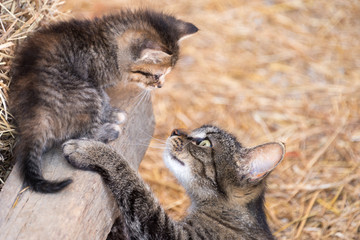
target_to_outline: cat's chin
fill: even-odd
[[[191,178],[191,173],[189,167],[182,161],[176,157],[171,154],[170,150],[165,150],[163,155],[163,159],[166,166],[175,176],[182,184],[183,186],[187,184],[184,184],[189,181]]]

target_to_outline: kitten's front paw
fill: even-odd
[[[101,125],[96,131],[94,135],[94,139],[104,143],[107,143],[113,141],[117,139],[121,133],[121,129],[119,125],[112,123],[106,123],[102,125]]]
[[[94,146],[102,143],[91,140],[81,139],[83,140],[70,140],[66,142],[62,145],[64,156],[70,164],[77,168],[81,169],[90,170],[94,170],[96,165],[97,160],[96,157],[97,154],[93,154],[94,150]]]
[[[110,117],[110,121],[108,121],[116,124],[121,124],[125,123],[126,119],[127,119],[127,115],[126,112],[118,109],[114,108],[111,113]]]

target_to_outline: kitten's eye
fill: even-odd
[[[132,71],[132,73],[135,73],[140,74],[146,77],[147,78],[152,76],[152,74],[147,72],[141,71]]]
[[[197,144],[200,146],[205,147],[212,147],[212,145],[210,141],[211,140],[205,139],[201,141]]]

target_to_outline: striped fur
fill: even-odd
[[[212,239],[240,239],[244,240],[253,239],[274,239],[269,229],[264,211],[265,176],[250,179],[249,165],[254,156],[254,153],[268,151],[264,146],[280,152],[273,155],[275,161],[281,161],[284,153],[283,145],[275,143],[271,145],[263,145],[253,148],[244,148],[233,136],[214,126],[204,126],[188,134],[177,130],[169,137],[164,155],[164,160],[166,164],[186,189],[192,200],[191,212],[183,220],[178,222],[171,219],[160,205],[149,188],[142,180],[137,173],[130,168],[127,162],[110,147],[99,142],[82,140],[70,140],[63,145],[64,156],[74,166],[81,169],[95,171],[101,174],[105,182],[113,193],[122,213],[128,239],[159,240]],[[212,146],[200,146],[203,140],[209,140]],[[187,172],[181,175],[183,171]]]
[[[118,129],[116,116],[117,110],[111,107],[104,89],[121,81],[125,83],[134,82],[144,88],[149,89],[161,87],[164,81],[163,76],[176,64],[179,49],[178,41],[182,38],[197,31],[195,26],[164,14],[145,10],[140,11],[125,11],[92,20],[73,20],[57,23],[40,29],[29,36],[17,49],[11,70],[12,78],[10,90],[10,109],[16,120],[18,139],[15,151],[16,160],[21,162],[25,181],[35,191],[46,193],[57,192],[71,183],[70,179],[57,182],[46,181],[43,177],[41,171],[41,158],[43,153],[58,143],[70,138],[85,137],[91,137],[105,142],[115,139],[118,134]]]

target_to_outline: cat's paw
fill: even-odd
[[[94,139],[101,142],[106,143],[113,141],[117,139],[121,133],[121,127],[118,125],[114,123],[106,123],[102,125],[96,130],[96,131],[94,135]]]
[[[91,140],[84,139],[78,140],[74,140],[74,139],[66,142],[62,145],[63,153],[65,158],[70,164],[79,169],[94,170],[94,166],[96,165],[98,160],[96,158],[97,154],[94,154],[95,149],[97,145],[102,143]]]
[[[103,170],[110,169],[115,169],[114,167],[121,159],[120,155],[113,149],[110,146],[98,141],[85,139],[78,140],[72,139],[74,140],[69,140],[62,145],[63,151],[64,156],[69,163],[75,167],[81,169],[96,171],[101,173]]]

